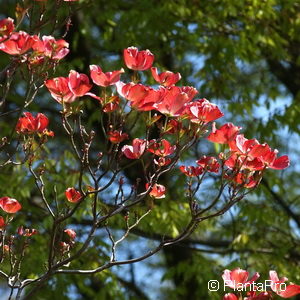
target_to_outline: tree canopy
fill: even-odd
[[[26,214],[18,216],[14,231],[22,224],[27,228],[38,227],[39,234],[33,236],[29,246],[36,250],[22,263],[22,271],[33,280],[46,269],[49,242],[45,243],[51,230],[51,224],[42,203],[40,189],[44,185],[39,176],[46,172],[44,195],[63,207],[65,188],[77,186],[80,165],[69,147],[68,136],[61,126],[61,105],[52,99],[43,81],[51,78],[68,75],[70,69],[89,74],[89,65],[99,65],[105,72],[125,68],[122,50],[131,46],[149,50],[155,54],[155,65],[160,72],[168,70],[181,73],[181,86],[194,86],[199,92],[199,98],[207,98],[221,109],[225,116],[216,120],[217,126],[229,122],[242,126],[246,138],[257,138],[261,143],[265,142],[291,158],[290,168],[280,171],[268,170],[258,187],[222,215],[201,222],[193,234],[177,243],[164,248],[150,259],[131,265],[117,266],[95,274],[59,274],[41,286],[37,295],[38,299],[198,299],[220,299],[223,294],[209,291],[206,285],[210,279],[221,279],[223,269],[246,268],[251,273],[257,271],[266,279],[270,269],[294,282],[300,283],[299,265],[300,241],[299,165],[298,161],[300,80],[300,2],[296,0],[226,0],[186,1],[129,0],[97,1],[81,0],[72,2],[56,1],[17,1],[1,0],[1,18],[14,18],[18,28],[32,35],[49,35],[69,42],[70,53],[51,69],[40,70],[38,76],[26,68],[19,67],[10,55],[0,51],[0,74],[1,92],[0,133],[4,149],[1,153],[0,196],[11,196],[21,201]],[[110,220],[110,231],[117,239],[123,236],[124,220],[138,220],[154,207],[151,213],[130,233],[130,243],[119,246],[121,259],[129,260],[158,245],[162,239],[171,239],[180,234],[189,221],[189,215],[186,211],[187,177],[173,169],[167,176],[162,175],[158,182],[166,187],[166,199],[154,199],[148,196],[135,211],[123,211],[121,217]],[[25,100],[33,113],[43,112],[51,121],[49,127],[55,134],[55,138],[48,137],[46,149],[32,166],[32,173],[27,165],[4,164],[9,154],[14,153],[15,145],[6,143],[6,139],[16,135],[15,130]],[[99,119],[99,101],[92,98],[72,107],[75,114],[83,110],[82,120],[88,130],[93,130],[97,139],[97,147],[91,144],[91,165],[96,166],[102,151],[106,151],[107,144],[101,128],[113,121],[106,117]],[[84,258],[78,259],[71,268],[80,269],[84,264],[95,269],[99,260],[103,262],[108,258],[104,255],[112,244],[104,223],[93,239],[93,247]],[[205,138],[195,142],[180,159],[181,164],[190,165],[204,155],[212,156],[224,150],[223,144],[210,144]],[[202,210],[218,189],[219,182],[213,174],[197,195],[198,204]],[[70,222],[84,240],[92,221],[84,205]],[[122,174],[128,190],[144,175],[142,165],[125,168]],[[147,126],[146,121],[134,125],[135,117],[139,119],[139,111],[128,117],[133,126],[128,128],[129,140],[123,144],[132,145],[132,139],[143,134]],[[102,197],[101,210],[108,214],[115,208],[105,198],[115,194],[118,185],[114,185]],[[138,78],[152,87],[156,84],[150,71],[146,71]],[[148,134],[151,139],[158,139],[162,128],[155,125]],[[121,79],[127,82],[137,73],[128,69]],[[145,182],[142,178],[136,192],[143,192]],[[74,132],[75,145],[80,139],[80,132]],[[81,132],[87,144],[91,134]],[[88,183],[90,174],[80,179]],[[186,132],[178,141],[189,137]],[[78,126],[76,117],[71,123]],[[98,94],[94,87],[90,92]],[[45,266],[39,263],[44,260]]]

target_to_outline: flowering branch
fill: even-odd
[[[11,18],[0,20],[0,50],[11,57],[11,64],[7,69],[1,105],[6,101],[12,86],[13,76],[18,71],[27,79],[24,103],[17,109],[2,113],[0,117],[16,114],[15,122],[8,137],[2,137],[0,158],[5,157],[0,167],[29,165],[24,172],[33,179],[42,204],[48,214],[44,216],[50,227],[38,229],[44,233],[47,255],[39,264],[47,266],[43,274],[37,274],[35,279],[26,278],[22,273],[22,265],[32,250],[30,242],[39,233],[36,229],[19,227],[17,235],[22,241],[21,246],[17,244],[11,224],[18,221],[21,214],[26,218],[21,202],[29,212],[33,207],[8,196],[0,198],[0,208],[5,217],[0,216],[1,249],[1,261],[4,267],[0,275],[6,279],[12,295],[16,288],[18,300],[26,290],[23,299],[29,299],[54,276],[60,274],[94,274],[118,265],[130,264],[141,261],[155,254],[163,248],[182,241],[192,235],[201,222],[222,215],[257,187],[268,168],[282,170],[289,166],[289,158],[285,156],[277,157],[277,150],[271,149],[269,145],[260,143],[255,139],[247,139],[240,132],[241,128],[229,122],[217,129],[215,121],[224,116],[218,106],[205,99],[194,99],[198,93],[196,88],[189,86],[176,86],[181,78],[181,74],[168,71],[160,73],[153,65],[155,57],[149,50],[139,51],[135,46],[124,49],[123,56],[126,67],[134,71],[132,81],[123,83],[124,69],[104,72],[100,66],[90,65],[89,76],[71,69],[68,76],[51,78],[51,72],[69,52],[69,44],[64,40],[49,36],[31,35],[23,31],[17,31]],[[144,222],[155,209],[159,209],[161,201],[170,201],[168,188],[160,183],[163,178],[170,177],[171,172],[186,179],[187,194],[182,200],[188,206],[181,214],[188,218],[187,224],[182,224],[178,234],[171,234],[167,228],[155,248],[146,250],[142,255],[126,260],[117,260],[117,246],[126,242],[133,231],[144,226]],[[54,120],[41,113],[34,114],[23,111],[31,107],[40,91],[45,85],[51,96],[61,108],[60,114],[61,126],[69,141],[63,145],[72,153],[72,158],[66,157],[63,164],[54,157],[54,166],[49,167],[50,157],[48,145],[49,139],[54,144],[56,140],[54,132],[50,130]],[[202,154],[193,165],[184,165],[184,155],[202,139],[224,145],[224,150],[215,157]],[[109,246],[110,251],[98,250],[108,261],[98,261],[98,266],[90,269],[88,265],[72,270],[71,264],[97,250],[95,238],[99,231],[103,234],[103,243]],[[218,188],[205,207],[201,207],[200,190],[208,185],[210,176],[216,179]],[[97,104],[97,126],[90,125],[84,104],[90,100]],[[69,176],[54,184],[53,192],[50,187],[56,175],[68,168],[73,169],[75,181],[69,180]],[[88,230],[82,235],[68,226],[79,228],[83,210],[89,221]],[[158,86],[149,86],[140,82],[149,69]],[[29,24],[30,28],[41,29],[48,21],[41,12],[38,24]],[[20,18],[20,22],[26,15],[31,19],[35,8],[29,7]],[[4,148],[13,144],[13,150],[7,157]],[[62,2],[56,0],[55,13]],[[124,232],[118,239],[116,228]],[[70,15],[63,22],[70,25]],[[57,25],[55,21],[53,27],[54,33]],[[131,221],[132,213],[136,217]],[[146,71],[142,77],[139,73]]]

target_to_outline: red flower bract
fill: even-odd
[[[180,165],[179,170],[187,176],[189,177],[193,177],[198,176],[202,174],[204,170],[203,169],[201,166],[194,167],[194,166],[181,166]]]
[[[10,18],[8,18],[0,20],[0,42],[3,41],[9,37],[9,35],[13,32],[14,28],[14,20]]]
[[[129,69],[142,71],[145,70],[149,69],[152,65],[154,60],[154,55],[148,50],[138,51],[137,47],[130,47],[126,49],[124,49],[123,53],[124,57],[124,61],[126,65]]]
[[[149,146],[147,150],[148,151],[155,154],[155,155],[163,157],[173,154],[176,149],[176,146],[171,146],[171,145],[167,140],[163,139],[159,142],[156,142],[156,140],[152,140],[149,142]]]
[[[69,48],[68,50],[69,45],[66,41],[62,39],[58,40],[55,40],[55,38],[51,36],[43,36],[41,40],[37,37],[36,37],[32,46],[33,50],[37,52],[39,54],[41,54],[55,60],[59,60],[63,58],[69,53]]]
[[[141,84],[130,83],[126,84],[122,82],[118,82],[116,85],[118,93],[125,98],[131,102],[131,106],[137,109],[142,111],[157,110],[163,114],[171,116],[180,116],[184,112],[186,103],[191,101],[197,93],[196,89],[188,86],[184,87],[170,86],[172,87],[163,87],[161,86],[156,90],[148,86],[145,86]]]
[[[278,150],[272,150],[269,146],[268,144],[257,144],[259,145],[254,145],[252,149],[249,151],[248,155],[253,158],[257,158],[260,159],[265,166],[274,169],[283,169],[287,168],[290,164],[290,161],[287,155],[282,156],[278,158],[277,159]]]
[[[172,134],[174,134],[178,132],[183,128],[182,124],[183,123],[179,121],[174,119],[172,119],[168,121],[165,131],[165,133]]]
[[[35,118],[30,112],[25,112],[23,117],[19,118],[16,128],[16,131],[19,133],[31,134],[36,133],[43,133],[46,129],[47,125],[48,127],[49,122],[48,118],[43,114],[39,112]],[[50,134],[51,136],[51,131]]]
[[[246,300],[266,300],[273,299],[272,294],[271,296],[271,292],[262,292],[250,291],[248,292],[247,293],[247,297],[243,299]]]
[[[197,94],[197,90],[195,88],[191,87],[184,87],[170,86],[172,87],[165,88],[161,88],[160,91],[161,95],[160,96],[160,100],[155,106],[158,111],[164,114],[171,116],[179,116],[184,112],[185,108],[185,104],[191,101],[193,97]]]
[[[202,123],[206,124],[207,123],[215,120],[218,119],[224,115],[220,110],[217,105],[211,103],[206,99],[201,99],[193,102],[187,105],[187,107],[186,112],[191,121],[191,122],[198,123]]]
[[[108,102],[107,99],[105,103],[102,103],[103,107],[103,111],[107,113],[112,112],[118,109],[120,101],[120,98],[117,96],[113,96],[109,98],[108,97]],[[99,101],[102,102],[102,99]]]
[[[69,236],[71,240],[74,240],[76,237],[76,232],[72,229],[65,229],[64,232]]]
[[[144,140],[136,138],[136,139],[133,140],[132,145],[133,146],[127,145],[123,146],[122,151],[125,156],[130,159],[137,159],[141,157],[144,152],[145,151],[147,142]]]
[[[1,215],[0,217],[0,229],[4,228],[6,225],[3,217]]]
[[[21,31],[19,32],[12,33],[8,40],[4,41],[5,42],[0,43],[0,50],[7,53],[11,55],[19,55],[24,53],[28,51],[32,46],[34,42],[34,38],[29,35],[28,33]]]
[[[224,270],[222,277],[224,281],[224,286],[227,286],[234,289],[241,286],[242,285],[245,287],[255,281],[260,277],[259,273],[256,272],[251,279],[248,280],[249,274],[248,272],[239,268],[237,268],[231,271],[229,270]]]
[[[220,165],[216,158],[215,157],[207,156],[203,156],[201,159],[196,161],[198,165],[202,167],[203,169],[209,171],[207,172],[211,172],[218,173],[220,166]]]
[[[58,77],[56,78],[50,79],[46,81],[45,80],[45,84],[51,94],[52,97],[58,102],[62,104],[62,102],[71,103],[75,101],[76,97],[71,91],[69,87],[69,78],[63,77]]]
[[[272,150],[267,143],[261,144],[255,139],[250,140],[246,139],[243,135],[239,134],[232,140],[228,143],[230,148],[233,153],[229,159],[225,163],[228,167],[233,168],[234,165],[238,166],[244,169],[247,168],[253,170],[260,170],[264,168],[264,167],[276,169],[283,169],[288,167],[290,163],[288,156],[282,156],[278,158],[277,157],[278,150]]]
[[[231,293],[226,293],[228,294],[225,294],[222,300],[238,300],[238,298],[235,294]]]
[[[157,158],[159,159],[154,159],[154,163],[159,166],[162,167],[162,166],[166,166],[170,164],[172,160],[170,158],[162,157]]]
[[[127,139],[128,139],[128,134],[124,133],[121,132],[123,131],[119,131],[116,130],[108,132],[108,136],[111,143],[115,143],[113,144],[119,143]]]
[[[139,110],[144,111],[148,111],[154,109],[155,109],[155,105],[158,100],[159,102],[160,96],[160,91],[154,90],[153,88],[139,84],[132,83],[124,84],[123,82],[119,82],[115,85],[117,86],[117,90],[120,95],[125,98],[131,102],[131,106]]]
[[[28,237],[32,237],[31,236],[39,233],[38,232],[36,229],[25,228],[24,230],[23,226],[19,226],[21,227],[18,227],[17,233],[22,236]]]
[[[227,144],[235,139],[241,127],[236,126],[231,123],[227,123],[220,127],[220,129],[216,129],[215,126],[214,122],[212,131],[207,138],[209,141],[222,144]]]
[[[87,94],[90,89],[92,88],[92,83],[91,85],[88,76],[84,74],[81,74],[73,70],[71,70],[69,74],[69,80],[68,84],[69,88],[74,95],[78,97],[81,97]]]
[[[256,179],[250,174],[252,173],[245,173],[241,171],[233,176],[230,176],[226,174],[225,175],[224,177],[228,179],[233,183],[233,182],[238,184],[246,188],[253,188],[257,186],[259,184],[260,178]]]
[[[256,158],[252,159],[244,155],[239,155],[238,153],[234,153],[225,161],[225,165],[230,169],[235,170],[242,170],[247,169],[251,171],[258,171],[263,169],[264,167],[264,165],[261,160],[260,160]]]
[[[15,199],[8,197],[4,197],[0,198],[0,206],[2,209],[4,211],[8,213],[15,213],[19,211],[22,207],[20,203]]]
[[[174,85],[181,79],[181,77],[180,73],[175,73],[168,71],[163,72],[160,74],[158,74],[157,68],[153,67],[152,66],[151,71],[152,75],[155,80],[162,85],[166,87]]]
[[[165,198],[165,193],[166,189],[165,186],[158,184],[154,184],[149,194],[150,196],[154,198],[159,199]],[[149,184],[147,183],[146,185],[146,189],[148,189],[149,188]]]
[[[253,146],[259,144],[259,142],[255,139],[251,139],[249,140],[245,138],[243,134],[238,134],[233,140],[228,143],[231,150],[231,151],[238,152],[241,154],[246,154],[251,150]]]
[[[77,203],[82,197],[82,194],[73,187],[68,188],[65,192],[65,195],[68,201],[73,203]]]
[[[100,67],[101,66],[94,65],[90,65],[90,75],[94,83],[94,84],[105,87],[112,85],[116,83],[120,80],[120,75],[125,72],[124,71],[123,69],[115,71],[109,72],[104,73]]]
[[[68,77],[59,77],[47,80],[45,83],[46,86],[50,92],[52,97],[57,101],[62,104],[63,102],[70,103],[74,102],[77,98],[85,95],[90,96],[101,102],[101,98],[92,93],[88,92],[92,87],[92,84],[90,84],[89,79],[86,74],[80,74],[73,70],[71,70]]]
[[[298,294],[300,294],[300,286],[295,284],[286,285],[285,282],[288,281],[288,278],[284,277],[280,279],[279,279],[276,271],[270,271],[269,274],[270,275],[271,287],[274,292],[281,297],[286,298],[290,298]]]

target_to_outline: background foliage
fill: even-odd
[[[192,237],[178,245],[167,248],[156,257],[129,267],[119,267],[87,278],[58,276],[43,289],[43,299],[162,299],[220,299],[220,294],[207,292],[207,280],[219,278],[224,268],[240,267],[266,274],[269,269],[274,269],[295,282],[300,282],[299,265],[300,249],[299,156],[300,80],[300,0],[270,0],[266,1],[248,0],[182,0],[174,1],[142,0],[82,1],[76,3],[67,3],[57,12],[59,21],[56,25],[51,23],[54,1],[46,3],[46,15],[50,22],[42,26],[42,32],[60,37],[66,33],[65,39],[69,42],[71,51],[52,76],[66,76],[71,68],[87,73],[89,64],[99,64],[106,71],[122,67],[122,50],[131,45],[150,50],[156,54],[155,67],[181,72],[185,84],[194,85],[200,92],[200,96],[219,104],[223,111],[227,111],[227,120],[243,125],[246,137],[254,137],[270,143],[291,157],[291,168],[282,172],[268,172],[258,190],[224,216],[202,224]],[[160,239],[161,226],[169,226],[170,234],[184,224],[184,218],[179,205],[184,196],[177,187],[184,183],[185,177],[173,175],[163,183],[170,192],[168,202],[160,201],[157,206],[169,206],[169,215],[162,215],[158,208],[143,229],[135,232],[135,237],[131,245],[123,249],[122,255],[127,258]],[[52,126],[57,138],[49,143],[49,154],[53,160],[48,162],[53,184],[72,186],[76,177],[76,166],[62,141],[66,137],[53,121]],[[12,169],[8,168],[0,174],[0,195],[8,194],[20,200],[38,201],[32,178],[25,176],[21,167]],[[30,13],[33,19],[44,3],[37,2],[0,0],[2,17],[14,17],[17,5],[24,7],[31,3]],[[32,110],[41,111],[54,119],[60,109],[44,89],[32,106]],[[1,113],[12,109],[21,103],[23,97],[22,80],[26,79],[19,75],[8,105]],[[34,264],[45,251],[37,235],[34,240],[36,251],[24,267],[34,277]],[[96,103],[90,101],[85,104],[90,113],[87,117],[91,127],[99,127],[95,115]],[[1,135],[9,131],[17,116],[8,115],[0,125]],[[28,226],[37,222],[47,227],[33,209],[24,222]],[[188,158],[195,159],[209,151],[205,144],[199,144]],[[9,56],[3,53],[0,56],[0,66],[3,71],[9,62]],[[33,34],[35,29],[25,20],[21,28]],[[96,248],[94,254],[90,256],[90,265],[99,254]],[[85,232],[84,214],[82,210],[83,219],[79,231]],[[128,174],[129,182],[133,176]],[[118,221],[115,226],[118,231]]]

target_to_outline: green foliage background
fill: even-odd
[[[240,267],[259,272],[266,279],[269,270],[274,269],[294,282],[300,283],[299,263],[300,251],[299,155],[300,83],[300,0],[181,0],[175,1],[141,0],[81,1],[77,3],[63,3],[57,18],[63,21],[71,13],[71,26],[65,38],[70,44],[71,51],[53,76],[66,76],[71,68],[87,73],[89,64],[98,64],[108,71],[122,67],[122,50],[131,45],[150,50],[155,54],[155,66],[165,70],[179,71],[183,77],[181,84],[194,85],[199,91],[200,97],[204,97],[219,105],[225,113],[222,123],[230,121],[243,126],[246,137],[258,139],[269,143],[291,157],[291,167],[283,172],[268,171],[258,190],[224,216],[202,223],[193,236],[179,245],[167,248],[154,259],[128,267],[115,268],[90,277],[58,276],[44,288],[39,299],[161,299],[221,299],[221,294],[207,292],[207,282],[211,279],[219,279],[224,268]],[[136,248],[146,248],[159,237],[163,229],[167,229],[170,235],[179,230],[186,222],[181,205],[185,205],[183,189],[185,177],[175,174],[164,182],[170,192],[165,200],[160,201],[148,220],[131,238],[131,243],[122,250],[128,258]],[[76,181],[76,163],[64,144],[65,137],[57,122],[53,121],[51,125],[57,136],[49,145],[49,154],[52,159],[47,162],[46,168],[49,172],[48,193],[52,193],[54,183],[59,191],[58,198],[62,203],[65,186],[73,186]],[[22,167],[12,169],[8,168],[0,173],[0,195],[10,195],[25,203],[35,203],[36,193],[33,181]],[[32,277],[41,270],[36,269],[46,250],[43,236],[33,238],[35,253],[27,258],[23,269]],[[47,92],[43,89],[30,109],[46,113],[54,121],[57,117],[59,109]],[[38,226],[40,232],[48,233],[49,224],[41,219],[37,204],[36,212],[29,204],[23,221],[26,226]],[[14,84],[15,90],[9,97],[9,110],[21,104],[24,93],[20,84],[24,78],[20,75]],[[2,17],[14,17],[17,1],[0,0]],[[78,265],[87,264],[92,267],[102,254],[96,245]],[[85,105],[90,114],[86,116],[91,127],[96,124],[95,105],[91,102]],[[14,117],[10,116],[1,120],[1,136],[5,136],[10,129]],[[189,160],[207,152],[206,145],[199,144],[194,152],[190,153]],[[0,66],[2,70],[9,62],[9,56],[0,52]],[[65,32],[65,26],[57,27],[52,34],[58,38]],[[100,247],[108,247],[99,234],[94,243]],[[46,16],[51,18],[53,2],[48,0]],[[47,34],[52,26],[51,22],[42,28],[42,33]],[[83,222],[78,231],[83,235],[87,226]],[[115,230],[119,228],[123,220],[115,220]],[[42,4],[32,1],[37,12]],[[29,23],[23,22],[22,29],[27,31]],[[161,214],[167,209],[169,214]],[[86,214],[83,207],[82,216]]]

